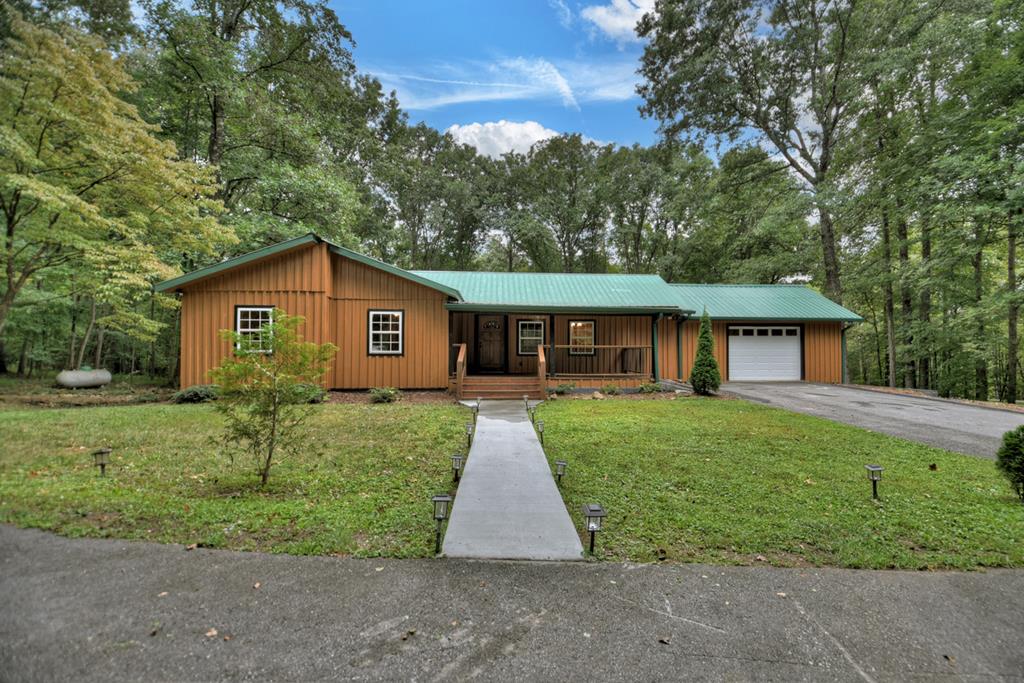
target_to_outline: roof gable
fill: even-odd
[[[679,305],[692,308],[699,313],[706,309],[711,319],[730,320],[764,320],[862,322],[862,317],[803,285],[768,285],[672,284]]]

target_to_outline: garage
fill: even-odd
[[[798,381],[802,379],[802,355],[801,330],[799,326],[752,326],[729,326],[728,331],[728,357],[727,362],[729,381]]]

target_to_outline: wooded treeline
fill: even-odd
[[[526,153],[491,159],[425,125],[411,123],[395,98],[353,63],[351,35],[327,5],[313,0],[145,0],[135,16],[128,1],[21,0],[6,3],[0,25],[0,204],[7,226],[0,317],[0,370],[21,374],[84,364],[171,377],[176,373],[175,300],[150,294],[151,282],[309,231],[399,265],[416,268],[659,273],[671,282],[807,282],[867,318],[849,332],[849,370],[852,381],[938,389],[943,394],[1015,401],[1020,380],[1016,243],[1024,208],[1024,44],[1020,1],[664,2],[638,26],[647,43],[640,67],[643,113],[662,122],[663,140],[653,147],[601,145],[571,133],[543,141]]]

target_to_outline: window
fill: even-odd
[[[545,335],[545,325],[544,321],[538,320],[518,320],[518,355],[537,355],[537,347],[544,345]]]
[[[785,332],[786,336],[798,336],[798,330],[794,328],[787,328]]]
[[[769,334],[769,330],[767,329],[762,328],[756,330],[756,335],[759,336],[768,336]]]
[[[728,336],[740,336],[741,330],[737,328],[729,328],[728,331]]]
[[[369,313],[369,347],[368,351],[370,355],[402,355],[404,350],[403,339],[403,324],[404,312],[399,310],[385,311],[372,309]]]
[[[570,355],[595,355],[595,321],[591,320],[573,320],[569,322],[569,351]]]
[[[235,331],[248,341],[246,350],[261,353],[269,353],[271,349],[270,338],[264,338],[264,326],[272,324],[273,320],[273,307],[257,306],[237,306],[236,311]],[[242,345],[238,343],[235,348],[240,350]]]
[[[771,336],[783,336],[784,331],[781,329],[775,328],[771,330]]]

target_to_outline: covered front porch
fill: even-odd
[[[542,399],[548,388],[568,383],[581,387],[600,388],[609,384],[625,387],[635,387],[659,377],[658,349],[660,315],[561,313],[533,312],[451,311],[449,315],[450,358],[449,363],[450,389],[459,397],[499,391],[513,396],[525,394]]]

